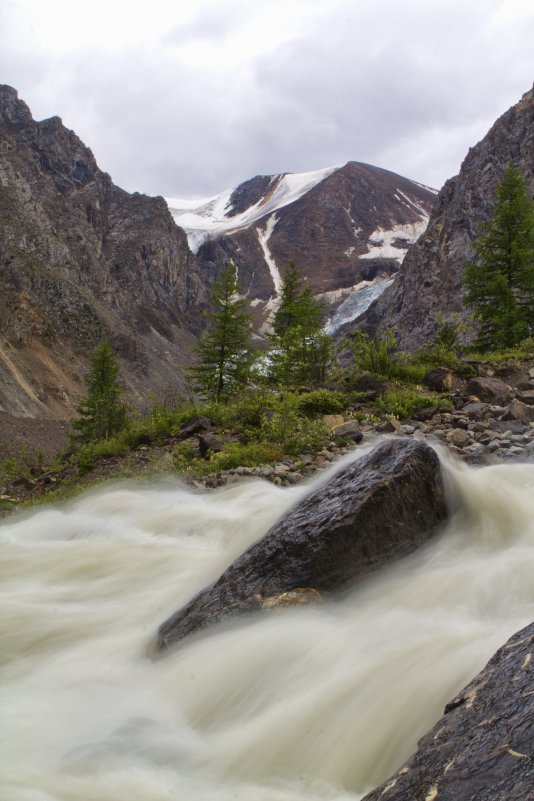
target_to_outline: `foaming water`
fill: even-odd
[[[353,800],[386,778],[414,751],[417,739],[436,721],[445,705],[514,631],[532,620],[534,601],[534,465],[506,465],[475,469],[444,460],[453,517],[442,535],[415,555],[377,575],[337,601],[313,608],[285,609],[217,627],[154,660],[149,649],[159,623],[210,581],[303,495],[310,487],[278,488],[255,479],[210,493],[194,492],[177,483],[154,486],[119,485],[87,496],[66,507],[46,510],[5,522],[0,528],[1,561],[0,754],[3,786],[0,797],[15,801],[242,801]]]

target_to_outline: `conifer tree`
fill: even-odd
[[[290,329],[300,327],[302,331],[313,333],[321,328],[324,312],[322,305],[313,296],[313,290],[310,285],[305,284],[295,262],[291,260],[283,280],[280,295],[280,303],[273,320],[273,331],[276,336],[281,337]]]
[[[274,346],[271,356],[271,373],[274,380],[286,386],[308,384],[315,386],[325,381],[332,358],[333,351],[331,338],[322,330],[324,307],[314,298],[312,287],[304,282],[294,261],[290,261],[281,287],[279,307],[273,318],[273,332],[272,341]]]
[[[236,267],[232,260],[228,259],[227,263],[214,285],[210,303],[212,309],[205,314],[209,322],[208,330],[196,345],[197,363],[190,371],[194,387],[211,399],[220,400],[228,397],[247,383],[250,371],[251,359],[251,335],[250,318],[246,311],[247,305],[246,301],[240,297]]]
[[[120,431],[125,426],[127,419],[127,408],[123,398],[123,391],[118,381],[119,367],[109,341],[105,340],[96,348],[91,356],[90,368],[84,379],[88,393],[79,403],[77,409],[79,416],[73,423],[74,434],[73,439],[82,442],[90,442],[108,438]]]
[[[497,200],[492,216],[473,245],[478,261],[467,264],[464,275],[465,304],[473,309],[475,318],[479,323],[478,345],[483,349],[512,347],[534,332],[534,202],[530,199],[522,175],[514,165],[510,163],[497,190]]]

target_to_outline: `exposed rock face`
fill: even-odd
[[[218,270],[229,256],[234,260],[238,268],[240,283],[257,312],[267,313],[279,287],[279,283],[290,260],[295,260],[318,294],[336,292],[334,298],[326,296],[327,302],[342,299],[343,293],[363,281],[388,278],[397,271],[408,246],[424,231],[436,196],[433,191],[387,170],[356,162],[350,162],[342,167],[295,175],[257,176],[191,212],[179,209],[179,201],[169,201],[175,220],[189,232],[190,239],[208,273]]]
[[[498,119],[484,139],[469,151],[458,176],[447,181],[440,193],[425,234],[410,249],[394,282],[370,309],[365,318],[365,324],[368,328],[382,331],[389,326],[395,328],[401,348],[412,350],[431,340],[437,331],[440,312],[446,319],[455,314],[466,315],[462,303],[462,277],[465,264],[475,256],[470,245],[478,234],[480,224],[489,219],[495,202],[495,191],[506,167],[512,162],[522,171],[530,191],[534,196],[534,90],[530,90],[521,100]]]
[[[417,441],[393,440],[381,444],[369,454],[344,469],[302,502],[231,565],[213,585],[204,590],[159,628],[158,646],[162,649],[190,634],[224,618],[264,607],[267,599],[296,590],[304,590],[331,593],[414,550],[425,541],[447,516],[438,457],[428,445]]]
[[[199,325],[198,304],[205,302],[205,289],[183,231],[176,226],[163,199],[128,193],[115,186],[108,175],[100,171],[90,150],[56,117],[40,122],[33,121],[30,111],[10,86],[0,86],[0,365],[4,378],[0,385],[0,410],[18,415],[68,417],[82,386],[80,379],[90,351],[103,336],[109,336],[122,362],[124,380],[131,390],[156,391],[159,395],[179,385],[179,374]]]
[[[444,716],[427,735],[422,738],[414,756],[384,784],[366,796],[363,801],[454,801],[525,801],[534,798],[534,695],[532,691],[534,676],[534,623],[513,636],[492,658],[487,665],[460,694],[446,706]]]

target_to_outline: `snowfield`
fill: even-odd
[[[197,253],[202,243],[211,236],[216,236],[244,228],[300,198],[322,181],[340,168],[336,166],[303,173],[291,173],[274,176],[266,196],[245,211],[232,217],[225,216],[231,210],[230,201],[234,188],[228,189],[214,197],[198,200],[185,200],[173,198],[166,198],[167,205],[175,221],[187,234],[189,245],[193,253]]]

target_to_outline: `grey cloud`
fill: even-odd
[[[456,0],[430,4],[417,0],[405,3],[400,17],[397,2],[382,0],[365,4],[340,0],[311,21],[304,15],[299,37],[255,59],[238,72],[229,72],[223,58],[212,66],[190,65],[179,43],[199,36],[217,43],[242,23],[245,3],[236,1],[226,7],[212,5],[185,28],[171,30],[157,53],[141,46],[112,56],[88,47],[73,55],[44,59],[43,54],[18,53],[11,49],[9,79],[28,103],[49,114],[59,114],[93,150],[100,164],[123,188],[173,196],[207,196],[256,174],[315,169],[355,159],[376,164],[435,186],[456,172],[469,146],[484,134],[493,120],[530,87],[534,65],[530,45],[534,37],[534,17],[499,34],[488,23],[497,0],[466,4]],[[4,51],[0,53],[0,65],[9,66]],[[23,76],[24,86],[16,83],[14,75]]]
[[[191,19],[175,26],[163,37],[162,42],[166,45],[181,45],[190,41],[207,40],[215,40],[219,42],[226,39],[231,32],[241,25],[252,13],[254,7],[240,0],[226,0],[224,4],[212,2],[198,7]]]

